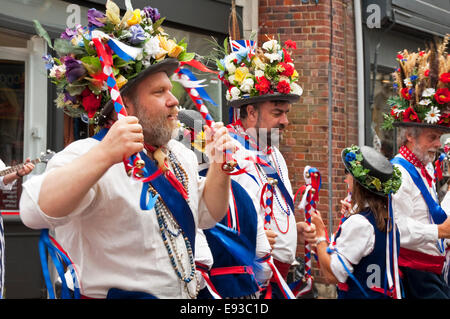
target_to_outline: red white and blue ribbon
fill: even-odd
[[[316,210],[316,205],[319,199],[319,191],[321,187],[321,176],[319,171],[315,167],[305,166],[304,173],[305,184],[296,193],[294,197],[294,203],[298,193],[302,194],[302,198],[298,206],[298,208],[305,211],[305,220],[308,225],[311,225],[311,212]],[[312,250],[310,243],[305,240],[305,274],[304,279],[291,286],[296,296],[301,296],[305,295],[311,291],[313,287],[312,266],[311,256]]]
[[[119,119],[126,117],[128,115],[125,108],[113,71],[112,51],[108,44],[109,43],[103,43],[101,37],[93,37],[99,35],[93,33],[92,40],[94,44],[101,63],[103,73],[106,78],[106,82],[114,107]],[[139,179],[138,173],[142,170],[141,166],[137,165],[140,159],[142,164],[142,161],[139,154],[135,154],[129,159],[124,159],[124,163],[127,173],[131,171],[131,175],[135,178]]]
[[[209,96],[206,91],[195,76],[191,71],[181,66],[188,65],[201,71],[206,72],[217,74],[217,72],[209,69],[198,61],[194,60],[189,61],[185,61],[180,63],[180,68],[176,71],[172,77],[172,80],[176,81],[183,85],[187,93],[194,103],[197,109],[200,113],[205,121],[207,126],[211,128],[214,124],[214,120],[210,114],[208,109],[204,102],[204,100],[209,102],[214,105],[217,105]],[[225,151],[225,163],[234,163],[236,162],[233,155],[230,151]],[[225,172],[228,174],[236,174],[236,172]]]
[[[443,176],[442,167],[444,159],[447,157],[445,153],[442,153],[436,161],[435,164],[435,173],[434,171],[435,179],[438,180],[442,180]]]
[[[75,299],[80,299],[81,296],[79,283],[75,265],[69,256],[49,233],[48,229],[42,229],[39,242],[39,249],[40,259],[42,267],[44,280],[47,288],[48,294],[50,299],[56,299],[56,297],[48,266],[47,258],[47,251],[50,256],[53,263],[56,269],[62,285],[61,294],[61,299],[72,299],[72,297],[65,278],[65,266],[69,271],[73,280],[73,295]]]
[[[204,280],[205,285],[208,291],[214,299],[223,299],[215,287],[210,278],[209,273],[210,270],[209,267],[201,263],[196,261],[195,263],[196,265],[196,270],[200,272]]]

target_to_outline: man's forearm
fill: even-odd
[[[223,172],[221,168],[221,164],[213,162],[211,164],[206,177],[205,185],[203,193],[203,197],[206,205],[211,215],[216,221],[220,221],[224,216],[228,209],[229,196],[231,181],[230,177]]]
[[[51,217],[64,217],[71,213],[77,206],[90,189],[100,178],[107,170],[111,165],[108,160],[104,157],[105,155],[97,145],[89,152],[63,167],[59,167],[49,172],[42,183],[38,203],[42,211],[47,215]]]

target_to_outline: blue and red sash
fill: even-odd
[[[420,191],[429,209],[430,214],[434,223],[437,224],[441,224],[447,219],[447,215],[441,207],[432,197],[422,179],[415,167],[415,166],[406,160],[400,157],[394,157],[391,161],[392,164],[396,164],[400,165],[405,168],[411,177],[413,181]]]
[[[196,227],[192,211],[184,198],[167,179],[163,174],[155,174],[158,170],[158,166],[144,152],[140,152],[141,159],[145,161],[145,168],[143,171],[143,178],[154,175],[153,179],[143,183],[141,194],[141,209],[145,210],[150,208],[147,202],[145,204],[145,199],[148,193],[149,183],[153,186],[168,208],[190,242],[194,254]],[[99,131],[93,138],[101,141],[109,130],[104,128]]]

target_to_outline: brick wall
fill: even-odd
[[[346,187],[343,181],[345,173],[340,157],[341,150],[348,145],[357,144],[357,95],[355,38],[353,8],[353,1],[339,0],[332,1],[333,23],[330,29],[330,0],[310,1],[306,4],[299,0],[259,0],[259,43],[266,41],[268,36],[273,36],[277,39],[279,35],[282,42],[291,39],[297,43],[297,48],[293,53],[296,68],[300,75],[299,82],[304,91],[299,103],[295,104],[290,114],[290,125],[281,143],[281,150],[288,164],[290,179],[295,192],[303,183],[303,168],[307,165],[318,168],[322,176],[322,186],[318,208],[328,226],[329,198],[329,173],[328,168],[329,158],[328,139],[329,129],[332,129],[332,194],[333,230],[337,227],[339,221],[337,213],[340,209],[340,200],[346,196]],[[333,47],[331,60],[332,74],[332,128],[329,127],[328,103],[329,99],[328,70],[331,42]],[[317,283],[323,283],[324,281],[315,265],[314,273]],[[298,248],[298,255],[303,256],[304,248],[300,242]],[[304,216],[297,211],[297,220],[303,220]]]

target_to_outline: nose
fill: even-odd
[[[173,93],[169,91],[169,93],[168,91],[169,96],[166,102],[166,106],[169,108],[180,105],[178,100],[173,94]]]
[[[283,113],[283,114],[280,119],[279,123],[283,125],[284,127],[288,126],[289,122],[288,118],[287,113]]]

